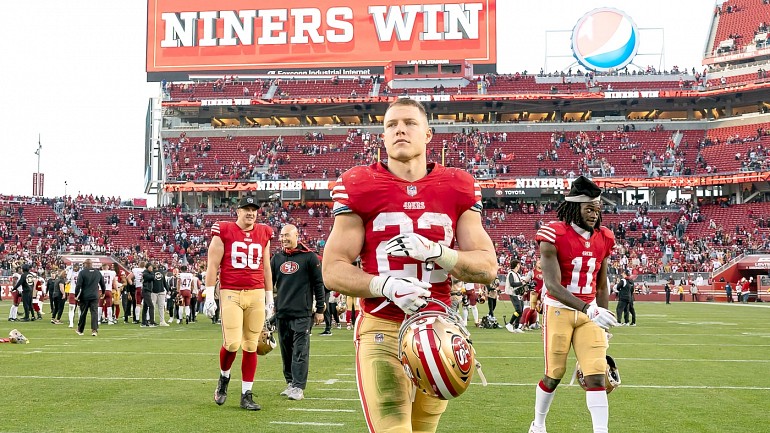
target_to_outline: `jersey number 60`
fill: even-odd
[[[247,267],[255,270],[259,268],[262,258],[262,245],[257,243],[247,244],[243,242],[233,242],[231,250],[231,263],[233,268],[238,269],[242,269]]]

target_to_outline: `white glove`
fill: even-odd
[[[389,255],[399,257],[410,257],[423,262],[430,262],[434,261],[442,255],[442,246],[438,243],[429,240],[423,236],[415,233],[398,234],[387,242],[385,251]]]
[[[404,278],[397,278],[386,276],[375,276],[369,284],[370,291],[374,296],[379,297],[383,296],[395,304],[407,314],[412,314],[416,312],[427,304],[426,298],[431,297],[431,292],[425,289],[431,288],[430,283],[423,282],[414,277]]]
[[[206,316],[210,318],[213,318],[216,312],[217,308],[215,300],[215,286],[207,286],[204,291],[205,299],[203,311]]]
[[[603,329],[608,330],[613,326],[618,326],[619,324],[616,319],[613,313],[606,309],[590,303],[586,313],[591,320]]]
[[[266,319],[270,319],[274,314],[274,303],[270,302],[272,303],[267,303],[265,306],[265,311],[266,311],[265,315]]]

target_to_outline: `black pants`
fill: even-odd
[[[666,292],[665,295],[666,304],[670,304],[670,297],[671,293],[670,292]]]
[[[35,314],[33,310],[32,303],[32,291],[22,291],[22,299],[24,311],[24,320],[29,320],[29,316],[31,313],[33,321],[35,318]]]
[[[631,318],[631,324],[635,324],[636,322],[636,315],[634,306],[634,302],[633,300],[628,304],[627,311],[628,312],[630,312]],[[628,322],[628,318],[626,314],[626,323]]]
[[[513,304],[515,311],[512,315],[509,323],[513,325],[514,328],[518,328],[521,317],[523,313],[523,301],[516,295],[511,295],[511,300]]]
[[[494,311],[496,307],[497,302],[497,298],[488,298],[487,300],[489,312],[489,317],[494,317]]]
[[[338,325],[340,324],[340,320],[337,308],[338,302],[330,303],[327,302],[327,307],[324,316],[325,321],[327,330],[331,329],[332,320]],[[327,319],[328,316],[328,321]]]
[[[307,380],[309,365],[310,336],[309,335],[312,324],[311,316],[301,318],[279,318],[277,321],[277,328],[279,336],[279,342],[283,364],[283,372],[286,382],[294,387],[305,389]]]
[[[196,314],[197,310],[197,298],[196,296],[192,296],[190,302],[190,315],[189,320],[191,321],[195,321]]]
[[[616,315],[618,322],[620,322],[629,323],[629,312],[628,308],[629,308],[630,301],[621,299],[618,302],[616,309]]]
[[[124,311],[124,321],[129,322],[129,317],[133,317],[133,320],[136,321],[135,313],[136,302],[135,297],[135,290],[134,293],[124,292],[122,296],[122,307]]]
[[[325,295],[324,304],[326,307],[324,313],[324,322],[325,328],[324,332],[330,332],[331,328],[332,321],[332,317],[329,305],[330,292],[325,290]]]
[[[52,320],[60,320],[64,309],[64,298],[60,296],[56,297],[51,297],[50,299],[52,307]]]
[[[141,319],[141,324],[145,325],[154,324],[154,320],[155,308],[152,301],[151,296],[152,292],[143,290],[142,293],[143,300],[142,304]],[[150,318],[149,323],[147,319],[148,314]]]
[[[91,300],[81,301],[79,305],[81,311],[78,323],[78,332],[84,332],[85,325],[86,321],[86,316],[90,310],[91,316],[91,331],[97,331],[99,322],[98,305],[98,300],[96,299]]]

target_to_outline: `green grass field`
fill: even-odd
[[[216,406],[211,398],[218,374],[219,328],[201,316],[200,323],[142,330],[136,325],[102,325],[99,337],[79,336],[65,325],[53,326],[46,320],[27,323],[5,323],[10,302],[0,302],[0,317],[9,329],[16,327],[32,341],[27,345],[0,344],[0,390],[0,431],[5,432],[310,432],[358,433],[366,431],[355,386],[352,331],[335,330],[332,337],[312,336],[309,384],[303,402],[288,401],[278,395],[284,387],[278,350],[260,359],[254,391],[263,411],[247,412],[238,407],[240,356],[234,366],[230,400],[222,407]],[[615,328],[609,352],[618,362],[623,385],[610,395],[610,430],[626,432],[770,432],[770,311],[769,304],[741,305],[637,303],[639,327]],[[439,428],[439,432],[526,432],[532,418],[535,385],[541,376],[543,365],[540,333],[513,334],[500,330],[472,330],[475,346],[490,386],[472,385],[464,395],[450,403]],[[558,391],[548,419],[548,432],[590,432],[592,427],[581,388],[567,385],[567,377]],[[510,315],[510,303],[498,308],[497,316]]]

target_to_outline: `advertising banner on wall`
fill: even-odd
[[[455,58],[460,51],[465,59],[476,64],[496,64],[496,0],[481,0],[474,2],[427,0],[412,1],[376,0],[286,0],[258,10],[252,0],[224,0],[214,3],[202,0],[148,0],[147,43],[147,70],[149,79],[160,80],[165,74],[208,71],[229,72],[245,71],[266,73],[277,68],[303,68],[319,74],[360,75],[363,67],[382,67],[392,61],[431,60]]]

